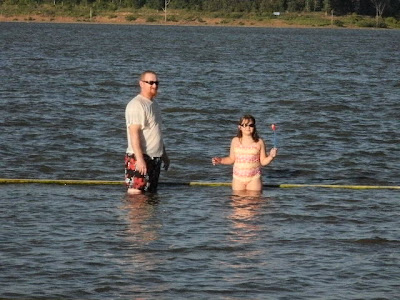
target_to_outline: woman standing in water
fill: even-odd
[[[255,118],[250,115],[245,115],[240,118],[237,136],[232,139],[229,156],[225,157],[216,157],[212,158],[213,165],[218,165],[220,164],[229,165],[233,164],[233,172],[232,189],[235,191],[252,191],[256,192],[262,190],[261,167],[264,166],[269,165],[277,155],[277,148],[272,148],[268,156],[266,153],[266,149],[264,141],[259,137],[257,132]]]

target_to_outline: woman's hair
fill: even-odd
[[[247,121],[247,123],[248,123],[252,122],[254,125],[254,129],[252,135],[253,140],[256,142],[258,142],[259,138],[256,127],[256,123],[255,118],[251,115],[245,115],[241,117],[238,124],[239,126],[244,123],[243,122],[243,121]],[[238,128],[237,136],[239,139],[242,138],[242,131]]]

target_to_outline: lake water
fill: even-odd
[[[364,190],[304,188],[292,189],[265,189],[260,197],[239,197],[231,194],[230,187],[193,187],[167,184],[194,181],[231,182],[231,166],[212,167],[210,157],[227,155],[231,139],[236,133],[236,123],[241,115],[249,113],[255,116],[259,133],[270,149],[273,139],[270,124],[277,123],[279,155],[271,165],[263,169],[265,184],[299,183],[305,184],[399,185],[400,30],[294,29],[58,24],[0,23],[0,178],[123,180],[123,158],[126,145],[124,110],[128,101],[137,94],[137,75],[147,68],[158,71],[161,83],[158,99],[163,112],[165,140],[171,161],[171,170],[162,173],[158,195],[128,198],[122,186],[81,186],[30,184],[20,185],[0,185],[0,298],[15,299],[363,299],[394,299],[400,292],[400,268],[399,191],[390,189]]]

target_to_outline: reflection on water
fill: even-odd
[[[137,245],[143,245],[156,240],[159,238],[159,230],[162,226],[161,221],[156,217],[156,213],[160,199],[156,194],[146,194],[130,195],[126,194],[122,208],[123,209],[128,211],[127,215],[129,223],[128,236],[131,242],[132,240]]]
[[[259,220],[259,216],[262,215],[262,207],[265,202],[269,200],[267,199],[269,198],[263,197],[262,192],[248,191],[234,191],[234,193],[231,197],[232,214],[230,215],[230,219],[233,223],[233,230],[232,235],[235,239],[236,242],[245,243],[254,242],[257,238],[259,234],[262,229]]]
[[[262,195],[262,191],[258,191],[244,190],[240,191],[241,190],[237,191],[233,191],[233,197],[246,198],[260,198]]]
[[[262,192],[256,191],[234,191],[234,193],[231,197],[231,204],[234,210],[233,211],[232,219],[239,221],[250,221],[255,218],[258,213],[262,203],[268,200],[262,196]]]

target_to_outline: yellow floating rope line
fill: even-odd
[[[264,184],[263,187],[278,188],[299,188],[304,187],[325,188],[329,188],[352,189],[400,189],[400,186],[388,186],[366,185],[338,185],[316,184],[275,184],[277,185],[271,184]],[[189,182],[188,185],[195,186],[231,186],[231,183],[213,182]]]
[[[294,188],[305,187],[326,188],[331,188],[350,189],[400,189],[400,186],[390,186],[370,185],[341,185],[313,184],[280,184],[279,187],[282,188]]]
[[[16,179],[0,178],[0,184],[29,184],[33,183],[40,184],[48,184],[71,185],[121,185],[125,182],[121,181],[93,180],[89,180],[51,179]],[[345,185],[323,184],[264,184],[263,187],[274,188],[302,188],[306,187],[317,188],[325,188],[348,189],[400,189],[400,186],[393,186],[371,185]],[[231,183],[225,182],[215,182],[195,181],[190,182],[160,182],[160,185],[191,186],[208,186],[212,187],[225,186],[231,186]]]
[[[32,183],[43,184],[49,184],[70,185],[119,185],[123,184],[123,181],[114,181],[92,180],[73,180],[65,179],[61,180],[51,179],[14,179],[0,178],[0,184],[28,184]]]
[[[189,182],[188,184],[191,186],[231,186],[231,183],[221,182],[203,182],[200,181],[196,182]]]

